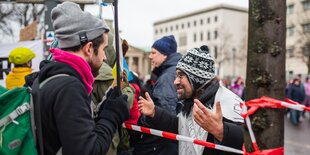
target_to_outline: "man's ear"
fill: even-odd
[[[84,53],[86,57],[87,55],[87,57],[92,55],[94,50],[93,47],[93,43],[91,42],[87,42],[82,48],[82,49]]]

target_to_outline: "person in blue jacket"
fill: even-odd
[[[150,93],[155,104],[163,109],[167,112],[171,114],[176,116],[176,112],[177,98],[176,88],[173,83],[175,76],[175,71],[178,60],[181,58],[181,54],[177,53],[177,44],[175,39],[173,35],[168,35],[170,36],[165,36],[158,40],[153,43],[151,54],[148,56],[154,68],[152,72],[157,78],[155,83]],[[177,155],[177,142],[154,136],[142,134],[135,147],[134,154],[141,155]],[[144,116],[141,116],[138,122],[139,125],[148,126]]]

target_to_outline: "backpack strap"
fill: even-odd
[[[26,103],[23,104],[19,106],[13,111],[5,117],[0,120],[0,127],[5,126],[12,122],[18,125],[19,123],[16,121],[15,120],[17,117],[23,114],[31,109],[31,108],[30,104],[26,102]]]
[[[70,76],[67,74],[57,74],[46,79],[40,83],[39,84],[38,78],[36,78],[32,86],[32,91],[34,107],[34,120],[36,129],[36,133],[37,139],[36,137],[37,143],[37,145],[39,149],[39,153],[40,155],[44,155],[44,143],[42,129],[42,124],[41,109],[41,105],[40,92],[39,90],[48,82],[58,77]]]
[[[55,75],[54,75],[46,79],[40,83],[39,87],[40,89],[48,82],[58,77],[71,76],[67,74],[57,74]]]

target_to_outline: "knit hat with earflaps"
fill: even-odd
[[[210,55],[209,51],[208,46],[204,45],[199,48],[195,48],[191,49],[184,55],[182,57],[179,61],[176,67],[178,69],[179,69],[184,72],[187,76],[191,84],[193,90],[196,91],[215,77],[215,71],[214,60],[212,56]]]

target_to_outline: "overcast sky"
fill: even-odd
[[[248,0],[119,0],[119,5],[118,9],[119,15],[119,28],[122,32],[121,33],[121,37],[128,40],[127,41],[131,44],[138,47],[150,47],[153,42],[153,23],[160,20],[184,14],[215,5],[224,3],[243,7],[248,8]],[[102,16],[107,19],[113,19],[113,11],[111,5],[103,8]],[[99,7],[91,7],[87,6],[85,9],[95,15],[99,15]]]

